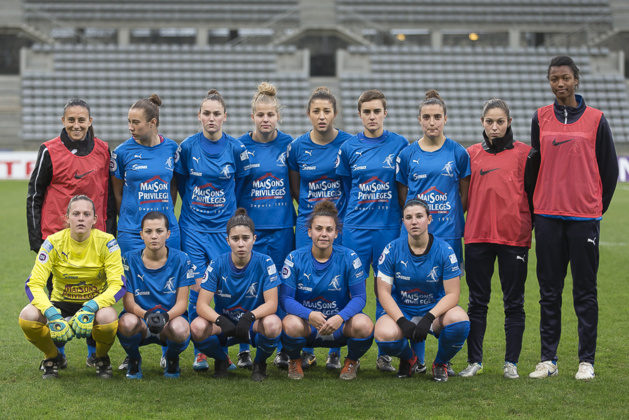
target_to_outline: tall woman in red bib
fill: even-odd
[[[547,75],[551,89],[556,98],[554,103],[538,109],[532,120],[531,135],[531,146],[540,152],[541,162],[534,198],[537,274],[540,290],[540,312],[541,362],[529,376],[533,378],[544,378],[557,375],[557,350],[561,333],[561,313],[562,295],[569,262],[573,279],[573,302],[578,321],[578,354],[580,363],[575,378],[581,380],[588,380],[594,377],[594,363],[596,347],[598,317],[597,280],[599,256],[600,222],[612,199],[618,176],[618,164],[610,128],[602,112],[587,106],[583,96],[574,94],[580,82],[579,69],[569,56],[558,56],[551,59]]]

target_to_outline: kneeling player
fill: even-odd
[[[258,348],[253,363],[251,378],[255,381],[263,381],[266,377],[267,360],[275,350],[279,342],[281,333],[281,320],[275,313],[277,309],[278,297],[277,289],[280,283],[274,263],[270,257],[252,250],[256,238],[254,224],[244,208],[239,208],[227,223],[227,240],[232,252],[223,254],[210,263],[203,278],[197,304],[198,317],[191,323],[192,337],[196,349],[215,359],[215,378],[226,377],[229,366],[229,359],[223,347],[238,343],[249,343]],[[215,308],[209,306],[214,298]]]
[[[194,276],[189,258],[184,252],[165,246],[170,233],[168,219],[162,212],[153,211],[144,216],[141,225],[141,235],[146,248],[128,252],[124,255],[123,263],[128,283],[128,291],[123,298],[124,310],[119,319],[118,339],[129,357],[126,377],[130,379],[141,379],[143,375],[141,370],[142,360],[139,350],[140,346],[155,343],[166,347],[166,367],[163,376],[175,378],[180,377],[179,356],[187,347],[190,339],[190,329],[186,318],[182,316],[187,308],[189,286],[194,284]]]
[[[300,248],[290,254],[285,261],[282,273],[283,281],[280,300],[282,307],[287,313],[283,320],[283,332],[282,339],[283,347],[289,357],[289,378],[298,380],[304,377],[300,356],[303,346],[336,348],[347,345],[348,354],[340,374],[341,379],[350,380],[354,379],[360,364],[359,360],[371,346],[373,339],[373,323],[369,317],[361,312],[366,303],[366,276],[359,257],[350,249],[332,243],[338,235],[339,219],[335,205],[329,201],[323,201],[315,205],[308,221],[308,234],[312,240],[312,245]]]
[[[393,241],[385,249],[380,257],[377,282],[379,299],[386,313],[377,322],[375,330],[376,342],[381,350],[391,356],[400,357],[400,364],[397,377],[402,378],[409,377],[418,371],[419,362],[414,350],[409,345],[408,340],[413,343],[424,342],[429,332],[439,339],[438,351],[432,369],[434,381],[448,381],[447,364],[461,348],[468,336],[470,325],[466,312],[458,305],[460,290],[460,271],[455,253],[448,244],[428,233],[428,226],[432,220],[426,203],[418,199],[410,199],[404,207],[403,220],[408,235]]]
[[[115,340],[118,323],[116,310],[111,307],[124,293],[124,279],[119,247],[113,236],[93,228],[97,218],[94,203],[86,195],[77,195],[70,200],[66,214],[68,228],[49,236],[40,249],[37,260],[25,286],[30,302],[20,313],[19,324],[28,340],[45,354],[42,366],[44,379],[58,377],[58,368],[66,368],[67,362],[63,349],[64,344],[74,337],[81,338],[93,337],[96,343],[95,362],[97,377],[112,378],[112,371],[108,352]],[[50,300],[46,291],[46,283],[51,274],[53,287]]]

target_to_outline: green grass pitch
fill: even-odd
[[[27,302],[23,286],[35,260],[35,254],[29,250],[25,222],[26,182],[1,181],[0,296],[3,317],[0,323],[0,410],[5,418],[184,418],[198,417],[219,418],[273,418],[277,419],[382,418],[629,418],[629,321],[629,279],[627,266],[629,262],[629,184],[619,184],[614,200],[602,223],[600,268],[598,288],[600,315],[595,379],[588,383],[576,381],[574,375],[578,367],[576,321],[572,304],[571,279],[567,278],[564,296],[563,335],[559,350],[559,377],[533,381],[527,377],[539,360],[539,295],[535,271],[535,253],[530,254],[525,307],[527,318],[523,350],[519,364],[520,380],[508,380],[502,377],[504,349],[503,313],[498,278],[494,276],[485,345],[484,373],[474,378],[467,379],[455,377],[445,383],[433,383],[428,375],[418,375],[406,380],[398,380],[391,374],[382,374],[375,369],[376,349],[374,345],[362,360],[362,367],[357,380],[350,382],[339,380],[337,372],[326,372],[324,365],[326,350],[317,348],[318,365],[305,373],[305,378],[298,382],[289,380],[284,372],[269,365],[269,378],[263,383],[252,383],[249,371],[234,371],[225,380],[214,380],[209,373],[195,373],[192,369],[192,345],[182,356],[180,380],[167,380],[159,367],[160,350],[156,345],[143,348],[143,381],[129,381],[117,370],[112,380],[104,381],[95,377],[92,369],[85,367],[86,347],[82,340],[73,340],[67,347],[69,366],[57,380],[43,381],[37,368],[43,355],[24,338],[17,322],[19,311]],[[117,342],[111,350],[112,363],[117,366],[125,354]],[[452,361],[457,372],[466,366],[466,347]],[[426,360],[430,363],[436,352],[436,339],[428,337]],[[463,280],[460,305],[467,309],[467,288]],[[373,317],[374,305],[372,296],[365,311]],[[229,351],[234,359],[237,347]]]

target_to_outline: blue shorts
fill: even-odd
[[[193,231],[189,231],[181,230],[181,241],[182,249],[189,257],[194,267],[194,273],[195,279],[203,277],[209,263],[214,259],[223,254],[232,251],[227,242],[227,233],[204,233]]]
[[[281,272],[284,262],[289,253],[295,249],[295,236],[293,228],[277,229],[278,230],[264,229],[256,229],[256,241],[253,246],[253,250],[261,253],[270,256],[276,266],[279,274]]]
[[[373,267],[374,279],[377,275],[377,266],[380,255],[386,246],[392,241],[399,237],[400,229],[393,229],[373,230],[353,228],[345,228],[343,238],[343,246],[349,248],[357,254],[363,264],[367,277],[369,274],[369,265]]]
[[[306,246],[312,246],[312,241],[308,234],[308,230],[307,226],[303,225],[304,226],[297,226],[295,230],[296,249]],[[334,243],[338,245],[342,245],[342,235],[340,231],[337,237],[334,242]]]
[[[139,249],[144,249],[145,245],[141,237],[139,232],[133,232],[119,231],[117,234],[117,241],[120,247],[121,253],[123,255],[127,252]],[[180,250],[181,248],[181,238],[179,229],[172,231],[166,243],[169,248]]]

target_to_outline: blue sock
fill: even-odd
[[[141,333],[139,333],[130,337],[127,337],[119,333],[118,334],[118,339],[121,344],[123,348],[131,359],[140,359],[141,357],[139,350],[140,344],[142,339],[141,337]]]
[[[239,352],[248,351],[250,351],[250,345],[246,343],[240,343],[239,346]]]
[[[335,347],[337,348],[330,348],[329,351],[328,355],[329,354],[336,353],[340,355],[341,348],[339,347]],[[354,360],[353,358],[352,360]]]
[[[256,333],[255,337],[256,351],[255,362],[263,362],[267,360],[272,354],[275,350],[277,346],[280,341],[281,334],[274,338],[269,338],[260,333]]]
[[[180,343],[174,342],[170,340],[166,340],[167,345],[162,347],[162,349],[167,349],[166,356],[170,360],[179,358],[179,354],[183,352],[188,346],[190,341],[190,335],[186,340]]]
[[[219,337],[215,335],[211,336],[204,340],[199,342],[193,340],[194,347],[207,356],[214,358],[216,360],[227,360],[228,357],[220,343]]]
[[[89,345],[88,343],[87,347],[88,351],[88,356],[94,354],[95,354],[96,350],[95,346]]]
[[[63,355],[65,355],[65,346],[66,345],[62,344],[55,343],[55,347],[56,346],[59,353]]]
[[[372,345],[374,337],[373,332],[369,337],[360,339],[356,338],[348,338],[347,343],[348,353],[347,358],[351,360],[356,361],[360,359],[369,349]]]
[[[381,348],[384,353],[390,356],[397,357],[403,360],[409,360],[413,358],[413,351],[409,345],[407,339],[401,339],[394,341],[376,341],[377,345]]]
[[[168,346],[167,345],[163,345],[161,346],[162,350],[162,357],[167,357]]]
[[[411,343],[411,347],[417,356],[418,358],[419,363],[424,364],[425,364],[425,341],[421,341],[423,342]]]
[[[468,336],[470,327],[470,321],[460,321],[446,326],[440,333],[439,338],[439,343],[437,355],[435,359],[435,364],[444,364],[448,362],[460,351]]]
[[[279,353],[283,351],[283,348],[281,340],[278,343],[276,352]],[[280,336],[281,338],[281,333]]]
[[[286,352],[290,359],[300,359],[300,353],[306,342],[306,338],[302,337],[295,338],[288,335],[284,332],[281,333],[281,339],[283,346],[284,351]]]

